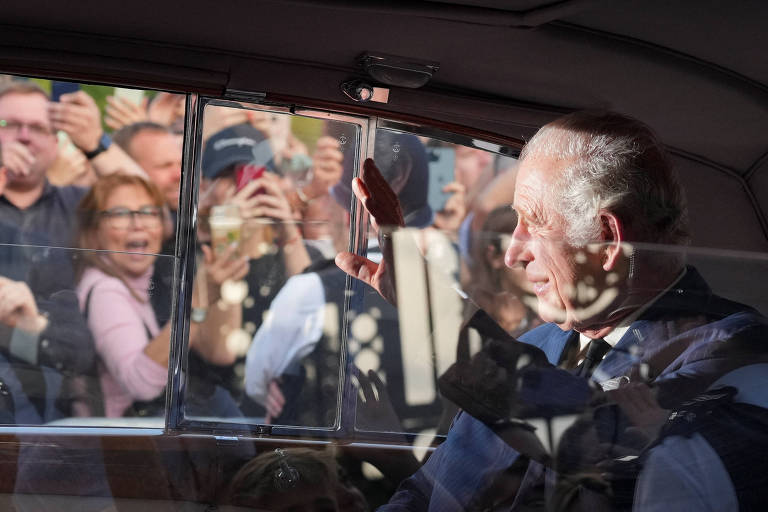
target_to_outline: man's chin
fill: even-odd
[[[28,175],[24,176],[11,176],[6,187],[7,189],[19,191],[25,191],[34,189],[41,185],[42,179],[36,176]]]
[[[543,300],[539,299],[538,304],[538,316],[544,321],[550,323],[554,323],[563,330],[570,330],[573,326],[573,320],[569,316],[564,308],[550,304]]]

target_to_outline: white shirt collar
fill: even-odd
[[[635,322],[647,309],[675,286],[682,278],[686,272],[685,267],[682,272],[663,290],[652,299],[623,319],[616,327],[602,338],[612,347],[616,345],[628,330],[631,324]],[[590,338],[585,335],[580,333],[580,350],[583,350],[591,340]]]

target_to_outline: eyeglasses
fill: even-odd
[[[30,135],[35,137],[42,138],[53,135],[53,131],[50,127],[37,123],[24,123],[13,120],[0,119],[0,131],[12,133],[17,136],[25,125]]]
[[[100,212],[100,216],[104,218],[113,229],[118,229],[123,230],[130,229],[133,220],[134,226],[140,226],[148,229],[161,227],[162,212],[161,208],[156,206],[145,206],[137,210],[133,210],[123,207],[118,207]]]

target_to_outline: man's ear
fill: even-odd
[[[602,246],[601,251],[601,265],[605,271],[610,271],[615,270],[623,253],[622,245],[626,240],[626,234],[624,226],[620,219],[614,213],[607,211],[601,211],[600,214]]]

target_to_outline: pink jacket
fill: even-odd
[[[89,327],[93,335],[97,352],[100,357],[100,378],[107,417],[121,417],[134,400],[150,400],[158,396],[164,389],[167,379],[167,369],[148,357],[143,351],[149,341],[147,330],[154,337],[160,331],[147,293],[153,268],[140,277],[128,280],[129,284],[145,302],[137,301],[123,282],[115,277],[108,276],[96,268],[90,267],[84,273],[76,289],[81,309],[85,310],[87,294],[92,290],[87,314]]]

